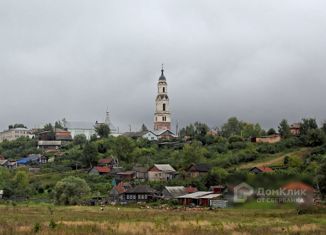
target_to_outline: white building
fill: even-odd
[[[2,132],[0,132],[0,142],[3,142],[5,140],[11,141],[15,140],[20,137],[27,137],[32,138],[33,136],[32,134],[31,136],[30,130],[26,128],[11,128],[13,129],[6,130]]]
[[[71,137],[73,138],[77,135],[85,135],[87,140],[90,140],[91,136],[95,134],[96,136],[95,125],[97,124],[90,122],[72,121],[64,121],[63,124],[64,124],[64,128],[71,133]]]

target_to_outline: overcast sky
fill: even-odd
[[[157,81],[159,77],[161,64],[165,63],[165,74],[168,82],[173,124],[178,120],[180,126],[197,120],[208,123],[212,127],[221,125],[232,115],[242,120],[261,123],[264,128],[276,127],[282,118],[287,118],[290,122],[297,121],[304,117],[316,117],[319,122],[326,119],[325,101],[326,97],[326,0],[300,0],[231,0],[219,1],[177,0],[148,1],[72,0],[0,0],[0,130],[13,123],[24,123],[29,127],[36,127],[43,123],[61,119],[87,121],[104,121],[106,108],[110,109],[112,122],[122,130],[127,130],[129,123],[135,131],[143,123],[152,128]]]

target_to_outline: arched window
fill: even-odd
[[[165,87],[163,87],[163,93],[165,93]]]
[[[163,103],[163,111],[166,111],[166,105],[167,104]]]

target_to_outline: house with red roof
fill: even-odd
[[[110,167],[104,166],[96,166],[92,168],[88,171],[88,174],[103,175],[108,175],[110,173],[111,169]]]
[[[132,186],[128,183],[124,182],[120,182],[120,183],[112,188],[109,192],[109,197],[110,201],[115,202],[122,201],[124,199],[123,194],[128,190],[132,188]]]
[[[295,202],[299,204],[313,204],[314,202],[315,189],[311,186],[302,182],[291,182],[282,186],[281,189],[284,193],[285,202]]]
[[[269,173],[274,171],[272,168],[264,166],[257,166],[252,168],[251,167],[250,172],[257,174],[264,173]]]

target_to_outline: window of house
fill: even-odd
[[[164,102],[163,107],[163,111],[166,111],[166,104]]]
[[[165,93],[165,87],[163,87],[163,93]]]

